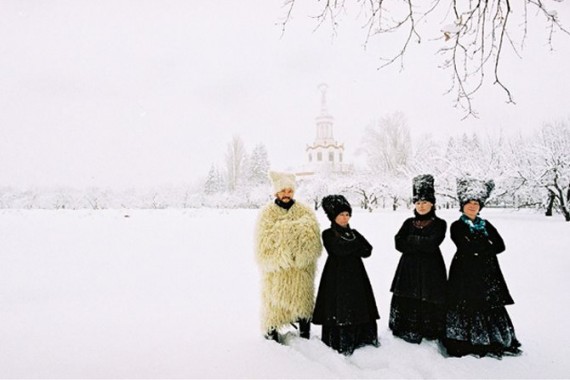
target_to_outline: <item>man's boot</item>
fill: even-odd
[[[311,324],[309,320],[305,319],[300,319],[299,322],[300,337],[307,339],[311,338],[310,337],[310,328]]]
[[[279,343],[279,335],[277,330],[276,329],[272,329],[265,334],[265,338],[269,340],[273,340]]]

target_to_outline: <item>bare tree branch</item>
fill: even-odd
[[[400,70],[404,69],[404,58],[411,46],[411,41],[422,43],[422,32],[418,29],[419,21],[426,24],[430,15],[435,14],[437,10],[447,6],[445,19],[453,19],[451,23],[438,30],[439,38],[431,39],[447,45],[439,48],[437,53],[442,56],[443,61],[440,67],[445,70],[449,70],[451,74],[450,86],[445,94],[454,94],[454,106],[464,110],[466,118],[470,116],[478,117],[473,107],[473,98],[485,83],[485,72],[491,69],[494,77],[493,84],[498,86],[505,95],[507,103],[515,104],[514,98],[507,84],[501,78],[501,65],[505,46],[509,46],[520,57],[519,51],[509,32],[517,29],[522,31],[520,48],[522,49],[528,34],[529,13],[532,8],[536,11],[536,16],[544,16],[548,34],[547,41],[552,51],[554,36],[558,31],[570,36],[570,32],[561,24],[556,11],[546,4],[559,0],[517,0],[515,4],[508,0],[433,0],[428,3],[424,0],[353,0],[351,5],[356,5],[364,19],[364,49],[376,38],[401,32],[404,37],[396,52],[387,57],[380,57],[380,70],[399,61]],[[326,20],[330,21],[334,35],[337,31],[337,18],[340,12],[346,12],[348,7],[346,0],[316,0],[322,5],[318,14],[314,17],[317,21],[316,29],[320,28]],[[282,27],[290,22],[295,0],[284,0],[288,10]],[[513,7],[516,3],[517,9],[521,9],[522,23],[512,25],[511,17],[514,13]]]

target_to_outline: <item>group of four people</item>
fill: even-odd
[[[493,182],[467,178],[458,180],[458,197],[462,216],[450,226],[451,237],[457,248],[450,267],[448,278],[440,247],[447,230],[447,223],[436,216],[434,182],[432,175],[419,175],[413,181],[414,217],[407,219],[395,236],[395,247],[402,254],[390,289],[393,294],[390,307],[389,327],[394,335],[412,343],[420,343],[424,338],[441,341],[449,356],[499,356],[520,354],[520,346],[505,306],[513,303],[496,256],[505,250],[504,242],[492,224],[478,216],[494,186]],[[262,274],[262,326],[266,338],[280,341],[279,328],[298,322],[301,337],[309,338],[311,323],[322,326],[321,338],[324,343],[341,353],[349,355],[357,348],[366,345],[378,346],[377,321],[379,316],[371,284],[362,260],[372,254],[372,246],[358,231],[350,227],[352,207],[343,195],[328,195],[322,199],[321,205],[332,225],[322,232],[322,244],[319,225],[313,210],[294,199],[295,175],[288,173],[269,172],[276,199],[263,208],[259,216],[256,234],[256,255]],[[314,294],[314,276],[323,244],[328,254],[316,298]]]

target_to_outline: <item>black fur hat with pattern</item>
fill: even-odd
[[[472,200],[479,202],[480,208],[484,207],[486,202],[495,186],[494,180],[489,180],[487,181],[470,177],[457,178],[457,193],[461,211],[463,210],[463,206],[468,202]]]
[[[336,195],[328,195],[323,198],[321,202],[323,208],[328,218],[332,222],[342,212],[347,212],[352,216],[352,209],[350,204],[344,196],[334,194]]]
[[[417,176],[413,178],[413,202],[424,201],[428,201],[435,205],[436,199],[435,200],[434,178],[431,174],[423,174]]]

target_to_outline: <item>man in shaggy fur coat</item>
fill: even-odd
[[[314,306],[314,281],[317,261],[322,251],[320,236],[320,228],[314,212],[311,208],[294,200],[295,182],[294,174],[274,172],[269,172],[276,199],[261,210],[257,223],[256,238],[256,258],[262,274],[262,327],[266,338],[279,342],[278,329],[283,326],[299,322],[300,337],[310,338],[310,321]]]

